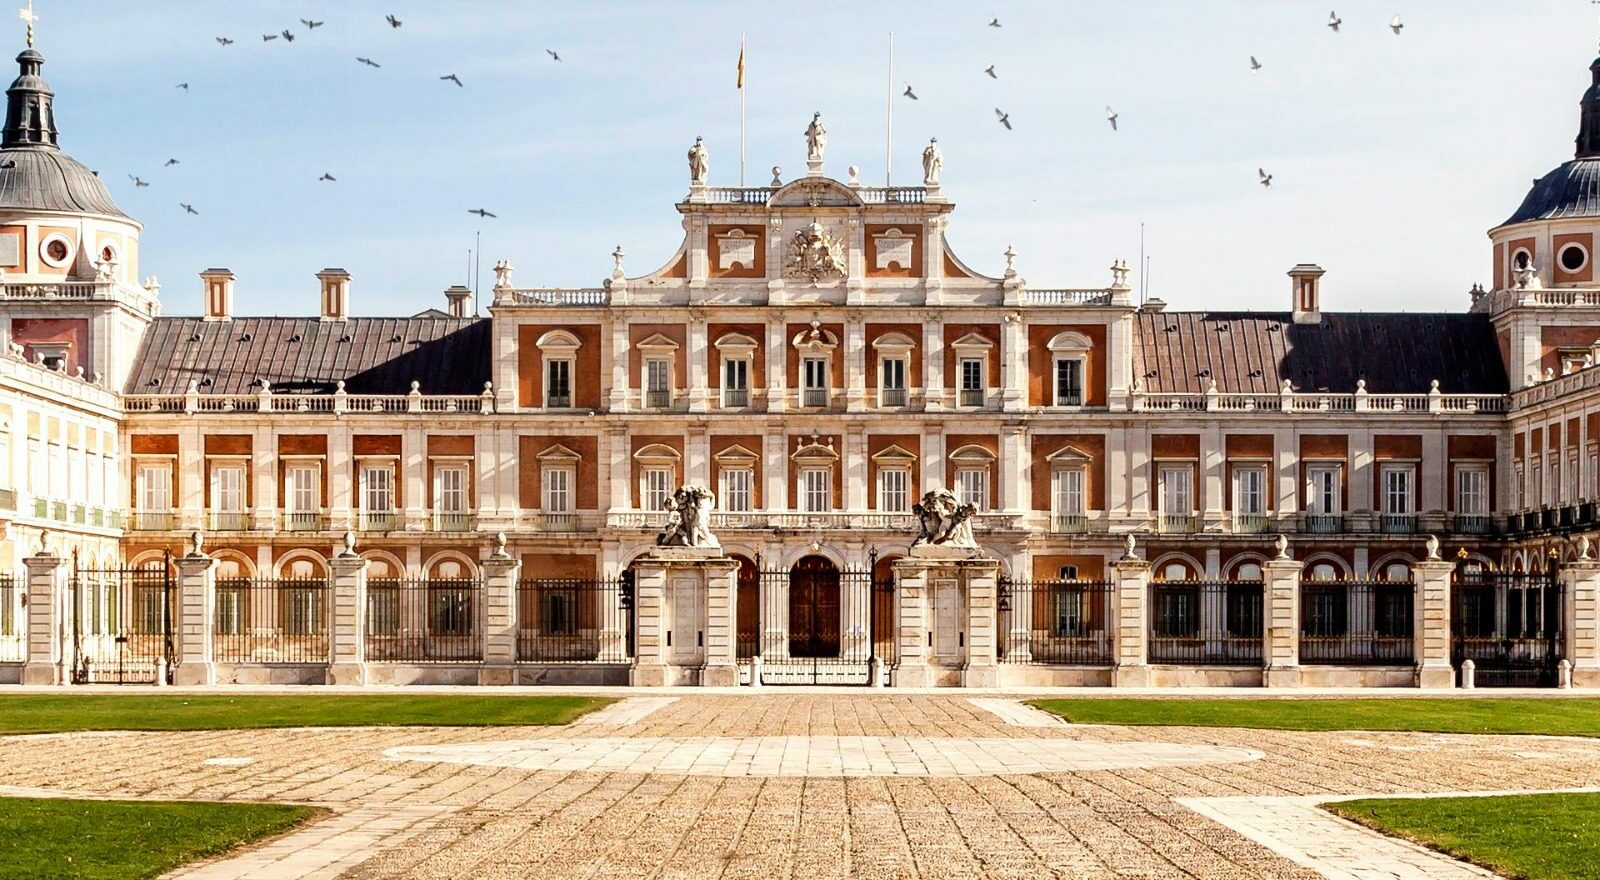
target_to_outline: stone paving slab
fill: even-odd
[[[653,713],[677,701],[678,697],[630,697],[609,705],[580,717],[573,724],[577,726],[626,726],[640,723]]]
[[[162,876],[168,880],[331,880],[370,858],[374,853],[399,846],[448,812],[448,808],[412,806],[397,808],[359,807],[318,820],[305,827],[235,855],[183,868]]]
[[[1066,726],[1067,722],[1059,716],[1041,710],[1016,700],[993,698],[968,698],[971,704],[998,717],[1006,724],[1027,727],[1055,727]]]

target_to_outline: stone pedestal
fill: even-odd
[[[63,685],[71,683],[72,617],[65,559],[42,552],[24,560],[27,580],[25,587],[27,656],[20,680],[26,685]]]
[[[898,687],[963,686],[970,687],[994,687],[999,685],[997,608],[999,563],[970,551],[951,552],[940,548],[913,548],[911,556],[894,562],[900,651],[891,682]]]
[[[483,593],[482,623],[484,636],[484,662],[479,671],[478,681],[480,685],[516,685],[517,639],[517,617],[516,594],[520,571],[520,561],[509,555],[494,555],[482,561]]]
[[[213,655],[215,609],[215,578],[216,560],[199,552],[173,559],[178,574],[176,619],[178,635],[178,665],[173,671],[173,684],[178,685],[209,685],[217,683]]]
[[[1280,558],[1271,560],[1263,565],[1264,641],[1263,646],[1264,684],[1269,687],[1298,687],[1301,683],[1298,652],[1301,615],[1300,608],[1300,585],[1303,563],[1292,559]]]
[[[1576,687],[1600,687],[1600,563],[1593,560],[1577,560],[1566,564],[1559,570],[1565,594],[1563,659],[1570,661],[1570,684]]]
[[[1151,565],[1144,559],[1126,557],[1112,563],[1114,592],[1111,598],[1111,620],[1108,624],[1114,639],[1113,668],[1113,685],[1117,687],[1148,687],[1151,681],[1148,659],[1148,602]]]
[[[1413,616],[1416,671],[1415,682],[1418,688],[1451,688],[1455,686],[1455,674],[1450,658],[1451,585],[1454,563],[1437,559],[1416,563],[1412,568],[1415,588]]]
[[[670,686],[674,685],[737,686],[738,680],[735,652],[734,601],[739,563],[721,554],[720,549],[666,547],[656,549],[632,564],[635,577],[635,616],[636,650],[630,681],[634,686]]]
[[[329,563],[333,576],[331,587],[331,653],[327,683],[341,685],[364,685],[368,683],[365,649],[367,561],[354,555],[334,557]]]

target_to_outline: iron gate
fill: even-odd
[[[1557,569],[1553,566],[1545,573],[1490,572],[1479,570],[1457,571],[1452,586],[1452,614],[1451,647],[1452,663],[1458,670],[1467,659],[1474,661],[1476,687],[1548,687],[1557,684],[1557,667],[1561,657],[1564,632],[1563,588]]]
[[[176,658],[174,638],[176,606],[169,554],[164,554],[160,568],[82,568],[75,555],[70,584],[72,623],[72,682],[79,683],[171,684]]]
[[[738,654],[749,671],[757,667],[752,661],[758,658],[762,684],[869,685],[875,660],[891,663],[894,655],[892,582],[875,577],[872,570],[841,570],[823,556],[805,556],[790,570],[755,571],[739,592],[739,600],[756,603],[755,614],[742,609],[738,616]]]

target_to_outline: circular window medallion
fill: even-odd
[[[72,255],[72,245],[66,237],[58,233],[46,237],[40,247],[41,257],[45,263],[54,268],[61,268],[67,265]]]
[[[1562,268],[1565,272],[1574,273],[1582,271],[1588,263],[1588,255],[1584,246],[1574,243],[1564,245],[1559,254],[1559,261]]]

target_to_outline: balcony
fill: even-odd
[[[1264,513],[1234,513],[1232,521],[1232,531],[1236,534],[1262,534],[1270,530],[1272,524],[1270,516]]]
[[[744,408],[749,406],[749,390],[746,388],[725,388],[723,391],[723,406],[726,408]]]
[[[249,513],[232,511],[210,511],[208,515],[209,528],[214,531],[248,531],[251,527],[251,517]]]
[[[1458,514],[1453,517],[1452,529],[1455,533],[1462,534],[1480,535],[1487,534],[1490,530],[1490,517],[1482,514]]]
[[[1052,515],[1050,528],[1053,534],[1083,534],[1087,532],[1087,517],[1082,514],[1070,514],[1058,513]]]
[[[566,393],[558,394],[552,393],[547,399],[545,403],[546,408],[555,409],[564,409],[572,407],[572,398],[570,393]]]
[[[16,493],[14,489],[0,489],[0,510],[14,511],[17,509],[16,498]]]
[[[1192,513],[1184,514],[1162,513],[1159,517],[1159,533],[1164,534],[1177,534],[1181,535],[1192,534],[1196,531],[1198,517]]]
[[[173,529],[175,524],[175,514],[171,511],[136,511],[132,514],[131,529],[137,531],[167,531]]]
[[[326,516],[320,512],[285,512],[282,518],[282,530],[289,532],[308,532],[323,531],[327,529]]]
[[[828,393],[826,389],[818,388],[805,388],[802,393],[802,405],[808,407],[826,407],[828,404]]]
[[[1379,516],[1379,531],[1384,534],[1411,534],[1416,532],[1416,515],[1408,513],[1404,514],[1384,513]]]
[[[394,511],[362,511],[358,517],[358,530],[368,532],[388,532],[397,530],[400,526],[399,517]]]
[[[645,406],[654,409],[665,409],[670,407],[672,403],[672,394],[670,390],[661,390],[653,389],[647,391],[645,395]]]
[[[432,530],[436,532],[473,532],[475,527],[475,517],[472,513],[457,511],[452,512],[436,511],[432,516]]]
[[[1339,514],[1321,514],[1313,513],[1304,515],[1302,526],[1304,532],[1312,534],[1337,534],[1344,531],[1344,517]]]
[[[577,514],[569,512],[539,512],[534,515],[533,526],[537,531],[555,533],[571,533],[579,530],[579,522]]]
[[[903,407],[907,405],[908,396],[907,389],[903,388],[884,388],[881,392],[881,405],[885,407]]]
[[[958,405],[962,407],[970,407],[974,408],[984,406],[985,402],[986,392],[982,389],[960,389],[959,394]]]

